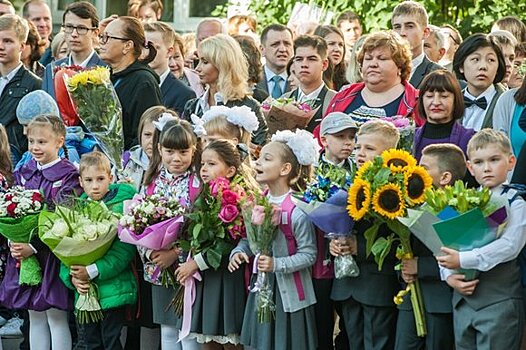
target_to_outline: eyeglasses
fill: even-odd
[[[77,31],[78,35],[85,35],[91,30],[98,29],[94,27],[90,28],[83,26],[63,25],[62,26],[62,27],[65,33],[70,34],[75,30]]]
[[[132,39],[118,37],[109,35],[106,33],[102,33],[104,34],[99,35],[99,40],[100,44],[105,45],[111,37],[111,39],[114,39],[116,40],[127,41]]]

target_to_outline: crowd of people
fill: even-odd
[[[53,34],[50,7],[44,0],[26,0],[19,17],[9,0],[0,0],[0,175],[2,192],[15,185],[40,190],[50,208],[74,195],[105,203],[112,211],[122,214],[124,201],[136,194],[171,196],[192,210],[203,186],[218,178],[241,179],[247,193],[262,193],[283,212],[271,253],[255,256],[245,239],[228,242],[230,249],[216,269],[201,253],[187,260],[177,241],[165,250],[148,250],[115,240],[105,256],[91,265],[65,267],[35,235],[29,243],[0,242],[0,336],[23,336],[20,349],[279,349],[295,350],[368,349],[520,349],[524,332],[526,269],[521,251],[526,243],[525,190],[508,184],[526,184],[526,25],[515,15],[497,19],[489,33],[479,33],[463,38],[453,24],[430,25],[426,9],[416,1],[402,1],[393,10],[390,29],[363,34],[359,16],[349,10],[339,15],[334,23],[288,27],[278,23],[259,29],[256,16],[238,14],[228,19],[204,18],[193,33],[177,34],[177,27],[161,21],[164,8],[160,0],[129,0],[127,17],[114,15],[101,20],[93,4],[81,0],[65,7],[59,32]],[[460,252],[447,248],[439,258],[415,238],[414,256],[404,258],[397,272],[396,246],[390,250],[380,272],[374,258],[365,252],[371,221],[357,221],[352,238],[331,240],[319,234],[304,212],[290,204],[290,194],[305,189],[315,174],[330,168],[343,168],[351,178],[369,161],[389,149],[401,147],[401,135],[391,117],[406,119],[416,126],[410,149],[438,189],[461,180],[473,187],[486,187],[508,203],[508,223],[497,240],[481,248]],[[123,168],[119,173],[84,126],[66,126],[56,74],[58,67],[109,67],[112,85],[122,108]],[[308,104],[315,112],[302,130],[270,132],[262,105],[278,99]],[[180,284],[199,273],[190,323],[184,326],[182,316],[166,308],[173,298],[173,290],[162,284],[157,270],[172,267]],[[96,281],[104,318],[98,322],[78,323],[73,314],[73,299],[88,292],[90,281]],[[420,280],[425,310],[426,336],[418,336],[409,296],[398,306],[392,298],[416,278]],[[259,322],[256,309],[260,306],[252,290],[258,271],[268,273],[276,309],[270,322]],[[36,255],[43,271],[43,281],[35,286],[19,286],[19,262]],[[334,278],[333,257],[353,255],[361,273],[355,277]],[[467,281],[459,269],[478,269],[478,278]],[[389,237],[389,228],[381,225],[378,236]]]

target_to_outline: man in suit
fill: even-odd
[[[261,52],[266,62],[264,66],[262,79],[256,86],[267,92],[273,99],[279,97],[288,90],[288,76],[286,70],[287,65],[293,54],[293,38],[292,31],[287,27],[280,24],[272,24],[263,29],[261,36]]]
[[[94,50],[93,43],[99,32],[99,20],[96,8],[90,3],[83,1],[70,4],[66,9],[63,16],[63,22],[62,26],[65,33],[66,42],[70,52],[68,56],[60,60],[51,63],[46,66],[42,87],[45,91],[55,98],[54,85],[54,68],[63,65],[67,66],[76,65],[83,67],[106,66]]]
[[[175,32],[168,24],[161,22],[144,23],[146,40],[152,42],[157,50],[157,54],[155,58],[149,65],[160,77],[160,86],[162,97],[162,104],[166,107],[174,110],[181,116],[187,101],[196,97],[195,92],[171,73],[169,66],[169,58],[174,54]]]
[[[306,102],[310,104],[313,109],[318,108],[315,114],[308,124],[305,129],[312,132],[317,125],[321,122],[322,117],[325,113],[330,101],[336,92],[327,88],[323,80],[323,73],[328,67],[329,63],[327,55],[327,44],[322,38],[315,36],[304,35],[297,38],[294,42],[294,54],[292,68],[299,81],[299,87],[294,90],[283,95],[288,98],[291,97],[301,103]]]
[[[429,60],[424,53],[424,41],[430,34],[430,30],[428,26],[428,15],[424,7],[419,3],[412,1],[404,1],[395,7],[391,20],[393,28],[398,34],[407,40],[410,46],[412,54],[412,68],[409,82],[415,87],[418,87],[426,75],[435,70],[444,68]]]

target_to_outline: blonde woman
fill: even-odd
[[[250,96],[251,91],[248,85],[248,65],[245,56],[236,40],[227,35],[219,34],[202,41],[198,47],[199,63],[196,69],[202,84],[206,86],[205,93],[199,98],[193,99],[187,102],[183,115],[183,119],[190,120],[190,115],[195,114],[200,117],[212,106],[219,105],[225,105],[229,107],[238,106],[248,106],[256,115],[259,122],[259,127],[252,135],[252,144],[261,145],[265,143],[267,136],[267,126],[258,102]]]

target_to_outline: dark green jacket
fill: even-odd
[[[91,282],[96,284],[98,288],[100,306],[104,310],[135,303],[137,298],[137,285],[130,264],[134,257],[137,249],[132,245],[122,242],[116,237],[106,255],[95,262],[99,275]],[[111,184],[109,193],[102,200],[112,212],[123,214],[123,202],[133,197],[136,192],[133,186],[126,184]],[[78,294],[71,281],[70,270],[67,266],[61,263],[60,277],[66,286],[71,289],[75,290],[75,301],[78,297]],[[87,198],[86,194],[82,194],[81,198]]]

